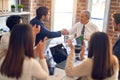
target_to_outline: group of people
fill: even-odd
[[[76,23],[71,30],[63,29],[59,31],[54,32],[47,29],[44,24],[44,20],[49,20],[49,10],[47,7],[44,6],[40,7],[36,10],[36,17],[31,20],[30,24],[26,24],[22,23],[22,17],[15,15],[10,16],[6,21],[7,28],[8,26],[10,30],[11,31],[1,37],[1,44],[3,48],[0,54],[0,80],[32,80],[32,78],[36,78],[42,80],[47,80],[49,73],[44,54],[44,50],[46,42],[47,39],[52,38],[59,37],[62,35],[69,35],[73,34],[76,38],[80,36],[82,32],[82,31],[84,27],[84,39],[89,41],[88,53],[88,57],[86,58],[82,61],[78,65],[74,66],[74,61],[75,55],[74,57],[75,48],[72,43],[71,39],[68,40],[68,44],[71,50],[68,56],[65,71],[67,76],[74,77],[79,77],[79,80],[118,80],[119,70],[120,51],[119,47],[120,45],[120,41],[119,37],[112,50],[112,45],[111,41],[109,37],[106,33],[103,32],[99,32],[97,26],[90,22],[90,15],[89,11],[82,11],[80,15],[80,22]],[[113,19],[114,27],[115,31],[119,31],[120,33],[120,13],[116,13],[113,15]],[[83,42],[82,50],[81,49],[80,54],[84,54],[86,46]],[[39,57],[39,61],[38,61],[34,58],[37,54]]]

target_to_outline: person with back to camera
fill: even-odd
[[[46,37],[42,40],[44,41],[40,41],[36,47],[35,50],[36,53],[39,54],[39,58],[40,58],[39,62],[35,59],[33,58],[35,53],[34,54],[33,46],[34,42],[34,38],[35,32],[34,33],[32,29],[33,29],[31,25],[27,24],[19,24],[15,25],[11,33],[10,38],[8,49],[5,51],[3,52],[7,54],[1,58],[0,59],[0,80],[32,80],[32,78],[36,78],[40,80],[45,80],[47,79],[49,74],[46,62],[44,55],[44,50],[46,41]]]
[[[43,39],[45,36],[49,39],[49,38],[53,38],[60,37],[62,33],[64,35],[66,31],[66,29],[62,29],[61,31],[56,31],[56,32],[48,30],[45,26],[44,23],[44,21],[49,21],[50,14],[49,13],[49,9],[47,7],[43,6],[42,6],[38,8],[37,7],[36,13],[36,17],[31,20],[30,22],[32,25],[37,24],[35,25],[40,25],[41,26],[41,30],[40,30],[39,34],[37,34],[36,38],[35,45],[37,45],[39,41]]]
[[[7,47],[8,47],[9,40],[10,34],[15,24],[21,24],[22,22],[22,17],[18,15],[12,15],[8,17],[6,21],[6,23],[7,27],[11,30],[10,31],[3,35],[2,34],[1,41],[1,45],[6,48]]]
[[[119,66],[118,62],[117,57],[112,54],[112,45],[109,38],[107,34],[103,32],[95,32],[91,37],[89,43],[88,58],[85,59],[79,64],[75,66],[74,65],[74,46],[72,44],[72,40],[70,40],[69,39],[68,44],[71,50],[67,60],[65,71],[67,76],[74,77],[80,77],[79,80],[118,80],[118,76]],[[84,46],[82,49],[85,48]]]
[[[0,48],[0,52],[3,51],[3,50],[8,48],[9,40],[11,32],[13,28],[16,24],[22,24],[23,22],[22,17],[18,15],[12,15],[8,17],[6,21],[6,23],[7,27],[11,30],[10,31],[3,35],[2,34]],[[33,27],[33,29],[35,34],[34,38],[35,40],[36,35],[40,30],[40,25],[37,29],[35,24]],[[5,54],[0,54],[0,56],[3,56]]]

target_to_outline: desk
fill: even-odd
[[[59,68],[55,68],[55,72],[53,76],[49,76],[48,79],[49,80],[75,80],[77,79],[66,76],[65,71],[65,70]]]

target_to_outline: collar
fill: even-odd
[[[82,25],[86,26],[90,24],[90,20],[88,23],[84,25],[83,23]]]

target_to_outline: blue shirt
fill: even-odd
[[[39,42],[39,41],[44,39],[44,37],[50,38],[54,38],[62,36],[61,35],[61,31],[56,31],[56,32],[48,30],[40,20],[36,18],[34,18],[29,22],[33,25],[36,25],[34,24],[42,26],[41,27],[40,32],[36,35],[36,39],[35,44],[36,46]]]

